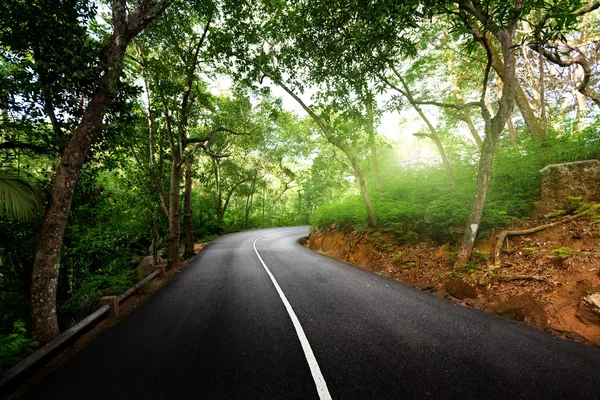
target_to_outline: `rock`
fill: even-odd
[[[515,320],[524,322],[537,327],[544,329],[548,326],[548,319],[543,305],[536,301],[529,293],[525,293],[513,297],[499,305],[494,311],[495,314]]]
[[[446,285],[447,290],[449,294],[456,298],[460,299],[473,298],[477,298],[477,292],[474,286],[469,285],[460,279],[454,278],[448,281]]]
[[[141,262],[138,266],[137,269],[136,276],[139,280],[144,278],[154,271],[156,267],[155,266],[153,262],[153,256],[151,255],[143,258]]]
[[[301,237],[298,241],[299,244],[303,246],[306,246],[308,244],[309,238],[310,237]]]
[[[583,297],[579,305],[577,313],[577,317],[583,322],[587,324],[595,324],[600,325],[600,291],[595,293],[589,294]]]
[[[536,213],[540,215],[550,213],[557,209],[564,209],[567,197],[577,197],[581,196],[584,200],[591,201],[595,201],[600,200],[600,160],[587,160],[583,161],[549,165],[540,170],[541,178],[541,200],[536,206]]]
[[[481,298],[477,298],[479,299],[466,299],[465,302],[468,306],[479,309],[483,309],[485,305],[485,299]]]

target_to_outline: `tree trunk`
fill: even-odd
[[[255,173],[254,178],[253,178],[251,187],[250,194],[247,198],[246,202],[245,211],[245,223],[244,221],[245,226],[248,226],[250,209],[252,205],[253,197],[258,173],[256,170]]]
[[[511,27],[496,33],[501,43],[504,59],[504,74],[502,94],[496,114],[493,118],[485,117],[486,123],[486,134],[479,164],[476,190],[470,214],[467,223],[456,262],[454,267],[459,268],[468,263],[479,228],[482,214],[490,184],[493,170],[493,159],[498,140],[515,104],[515,92],[517,85],[515,73],[516,64],[513,46],[514,28],[514,23]]]
[[[545,90],[545,80],[544,57],[540,51],[539,58],[539,77],[540,107],[540,116],[542,128],[547,133],[548,121],[546,109]],[[541,44],[539,46],[541,49]]]
[[[127,19],[127,8],[124,0],[114,0],[112,6],[112,17],[113,31],[110,42],[103,48],[101,56],[104,73],[84,113],[59,162],[50,193],[50,198],[40,230],[39,242],[34,259],[32,275],[30,314],[33,337],[42,344],[54,339],[59,333],[56,311],[56,295],[63,235],[70,210],[74,189],[83,164],[90,148],[102,129],[104,116],[110,103],[116,94],[120,76],[122,72],[124,56],[128,43],[169,5],[173,0],[160,1],[153,6],[144,1]]]
[[[226,196],[222,206],[220,209],[220,215],[218,215],[219,222],[223,222],[224,218],[224,216],[228,208],[229,203],[238,186],[244,183],[246,181],[242,180],[233,186],[229,191]]]
[[[214,163],[214,168],[216,184],[217,198],[216,208],[215,209],[219,225],[221,225],[223,221],[224,211],[223,212],[222,199],[221,179],[220,170],[220,163],[218,159],[213,159]]]
[[[464,234],[456,263],[456,267],[460,267],[466,264],[469,260],[478,231],[484,206],[491,180],[494,154],[499,135],[496,136],[491,133],[485,137],[479,163],[476,191],[475,196]]]
[[[378,223],[372,207],[369,194],[367,185],[363,171],[359,164],[357,157],[352,153],[346,153],[350,160],[356,178],[359,184],[360,191],[367,214],[367,225],[372,228],[378,227]]]
[[[262,215],[261,228],[265,229],[265,205],[266,199],[267,185],[266,180],[263,185],[262,207]]]
[[[371,150],[371,155],[377,190],[380,192],[383,192],[383,187],[380,173],[378,157],[376,140],[375,139],[374,118],[373,105],[372,99],[368,99],[366,103],[367,122],[366,126],[366,130],[368,134],[368,139],[370,144]]]
[[[546,138],[546,133],[532,109],[527,98],[525,93],[519,83],[515,81],[514,98],[526,125],[533,138],[538,140],[542,140]],[[502,81],[505,82],[505,62],[502,61],[501,57],[489,36],[488,37],[488,44],[492,53],[492,65],[497,74],[501,77]]]
[[[169,228],[168,239],[167,266],[170,267],[179,263],[180,261],[179,249],[180,229],[180,191],[181,169],[181,156],[179,152],[175,150],[173,157],[171,171],[169,197],[169,209],[168,224]]]
[[[193,218],[192,197],[192,174],[191,161],[186,159],[185,166],[185,182],[184,205],[184,240],[185,246],[184,257],[187,258],[195,255],[194,248]]]
[[[463,121],[467,126],[479,150],[483,149],[483,142],[472,120],[470,112],[466,109],[459,113],[459,119]],[[462,100],[462,104],[465,104],[464,100]],[[461,102],[459,100],[459,105]]]
[[[513,148],[516,151],[518,151],[518,147],[516,135],[516,131],[515,129],[511,118],[508,118],[507,123],[507,127]],[[499,75],[496,75],[497,91],[498,98],[502,96],[502,94],[503,82]]]
[[[56,172],[50,194],[50,198],[43,220],[33,265],[31,289],[30,312],[32,332],[35,339],[41,343],[46,343],[58,336],[59,332],[56,310],[56,291],[58,280],[60,260],[60,254],[64,232],[69,214],[75,186],[80,172],[88,152],[101,130],[104,115],[113,96],[106,88],[96,91],[82,119],[63,154],[57,166]]]
[[[576,126],[578,132],[582,132],[585,128],[586,124],[585,121],[585,117],[587,114],[587,106],[585,101],[586,97],[578,91],[575,92],[577,103],[577,113]]]
[[[509,118],[507,122],[507,126],[509,134],[511,139],[511,143],[513,147],[514,150],[517,151],[519,150],[517,141],[516,132],[513,124],[512,119]]]

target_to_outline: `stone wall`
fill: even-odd
[[[556,210],[564,209],[567,204],[567,197],[577,197],[581,196],[585,201],[591,201],[600,202],[600,160],[587,160],[575,162],[549,165],[540,170],[541,178],[541,198],[536,207],[536,214],[541,215],[551,213]]]

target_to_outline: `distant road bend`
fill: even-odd
[[[296,240],[308,234],[308,227],[257,230],[229,235],[213,241],[193,262],[145,303],[76,354],[27,393],[24,398],[101,399],[513,399],[600,399],[600,350],[562,340],[530,327],[473,309],[458,306],[428,293],[418,291],[395,281],[313,252],[299,245]]]

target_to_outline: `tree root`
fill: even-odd
[[[537,276],[516,276],[512,277],[500,277],[499,276],[498,281],[503,282],[509,282],[522,280],[525,281],[531,281],[548,283],[549,282],[545,279],[541,278]]]
[[[498,236],[496,242],[493,260],[493,265],[500,266],[501,264],[501,253],[504,241],[510,236],[520,236],[534,233],[560,225],[577,219],[587,214],[591,211],[599,208],[600,204],[596,204],[588,209],[579,213],[562,218],[554,222],[524,230],[502,231]]]

